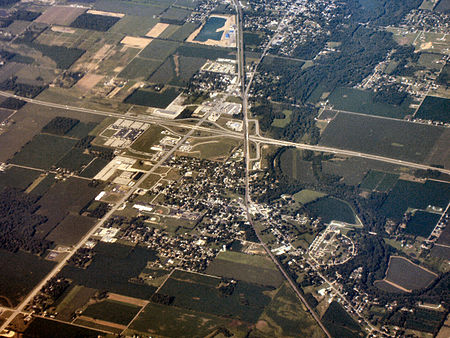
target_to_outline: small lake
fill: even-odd
[[[207,21],[199,33],[194,40],[195,41],[204,42],[208,40],[209,39],[217,41],[220,41],[222,36],[224,32],[223,31],[217,32],[216,31],[224,26],[226,19],[217,17],[212,17],[207,20]]]

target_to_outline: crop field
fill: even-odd
[[[413,235],[427,238],[429,236],[439,220],[441,216],[440,214],[430,213],[422,211],[417,211],[411,219],[407,222],[406,232]]]
[[[161,61],[151,60],[144,58],[137,57],[132,60],[119,74],[118,76],[123,78],[130,79],[141,79],[143,80],[148,78],[158,67],[161,63]]]
[[[180,43],[174,41],[170,41],[155,39],[144,49],[143,49],[139,56],[143,57],[148,58],[156,60],[164,60],[173,53],[174,53]]]
[[[47,240],[52,241],[60,245],[67,246],[71,246],[79,242],[79,240],[96,224],[96,220],[91,218],[77,215],[67,215],[61,223],[57,225],[55,229],[46,237]]]
[[[385,192],[393,188],[396,183],[398,179],[399,175],[395,174],[382,172],[374,170],[370,170],[369,172],[361,183],[360,188],[364,190]]]
[[[84,166],[90,163],[94,158],[91,154],[85,154],[83,150],[78,148],[73,148],[58,162],[54,165],[58,168],[64,168],[69,170],[73,172],[77,172],[82,170]]]
[[[132,16],[146,17],[151,18],[160,15],[168,6],[164,6],[164,4],[160,4],[163,6],[158,6],[159,2],[157,4],[145,3],[141,3],[134,1],[133,2],[114,0],[99,0],[95,2],[95,8],[99,10],[111,12],[122,13]]]
[[[80,139],[84,137],[89,135],[89,134],[98,124],[99,123],[91,122],[86,123],[82,122],[80,122],[72,128],[67,134],[66,132],[66,136]]]
[[[177,21],[181,23],[191,14],[190,10],[183,9],[181,8],[172,7],[162,14],[160,18],[164,21],[165,20],[173,21]]]
[[[117,17],[100,15],[84,13],[79,16],[72,22],[71,27],[84,29],[95,30],[105,32],[111,28],[114,24],[121,19]]]
[[[450,191],[450,184],[442,182],[428,180],[425,184],[401,180],[398,180],[394,187],[392,189],[380,210],[381,213],[387,217],[400,221],[404,213],[408,208],[421,209],[426,209],[428,205],[440,207],[445,209],[447,205]]]
[[[382,290],[389,293],[404,293],[407,292],[402,289],[398,288],[393,285],[389,283],[385,280],[377,280],[375,281],[374,282],[374,286],[375,286],[381,290]]]
[[[335,301],[333,301],[330,305],[325,313],[322,318],[323,323],[333,337],[359,337],[359,333],[361,332],[361,328],[343,308],[340,304]]]
[[[346,202],[330,197],[324,197],[314,202],[307,204],[306,207],[309,210],[314,214],[322,219],[322,222],[329,223],[333,220],[344,222],[351,224],[358,224],[355,214],[351,208]]]
[[[169,57],[151,77],[148,81],[155,83],[169,84],[181,86],[186,86],[189,80],[205,63],[207,59],[190,57],[179,56],[175,55],[176,56]]]
[[[168,39],[177,41],[182,42],[186,40],[198,27],[198,24],[190,23],[191,22],[186,22],[178,29],[169,36],[167,37]]]
[[[5,171],[0,173],[0,189],[4,187],[9,187],[16,188],[21,190],[25,190],[30,184],[34,182],[35,179],[39,177],[40,173],[39,171],[31,170],[23,168],[17,167],[11,167]]]
[[[120,33],[125,35],[138,36],[144,36],[154,25],[158,23],[158,20],[151,17],[147,17],[139,16],[141,17],[127,15],[114,25],[110,30],[110,32],[115,33]]]
[[[419,308],[414,308],[412,312],[408,312],[402,317],[406,317],[404,322],[404,326],[408,329],[422,331],[431,333],[436,336],[439,329],[446,316],[445,312],[431,310]],[[396,315],[391,317],[394,319]]]
[[[427,287],[437,276],[437,275],[424,269],[417,265],[402,257],[396,256],[391,256],[390,258],[388,270],[387,270],[385,279],[407,290],[415,290]]]
[[[72,279],[75,283],[92,288],[106,290],[112,292],[121,294],[132,297],[143,299],[149,299],[157,288],[145,285],[135,284],[128,281],[132,278],[136,278],[146,266],[148,261],[152,261],[156,257],[154,253],[145,249],[138,247],[131,247],[118,244],[108,244],[99,242],[94,249],[96,253],[91,264],[86,269],[82,269],[71,266],[66,266],[62,271],[60,275]]]
[[[179,95],[180,91],[174,88],[166,88],[160,92],[155,92],[147,90],[139,89],[136,90],[124,100],[124,103],[134,104],[138,105],[151,107],[160,108],[164,109]]]
[[[79,285],[75,285],[68,288],[65,293],[61,296],[59,301],[55,305],[57,314],[56,318],[62,320],[66,321],[70,321],[75,311],[79,309],[85,305],[95,294],[97,290],[89,288],[84,287]]]
[[[51,25],[69,25],[80,15],[85,12],[84,8],[69,7],[63,6],[55,6],[49,8],[40,16],[34,22],[45,23]]]
[[[294,200],[299,203],[304,204],[310,203],[316,200],[325,196],[326,196],[326,194],[316,191],[305,189],[298,192],[293,195]]]
[[[126,332],[129,336],[133,333],[156,334],[168,337],[206,337],[221,327],[226,327],[230,332],[244,334],[248,331],[246,323],[238,322],[231,319],[223,318],[207,313],[184,309],[172,306],[167,306],[154,303],[149,303],[145,308],[133,322],[130,326],[130,330]]]
[[[1,249],[0,250],[0,271],[2,272],[0,275],[0,304],[10,307],[15,307],[50,270],[51,270],[55,263],[53,262],[47,261],[35,255],[21,251],[14,253]]]
[[[356,116],[351,114],[339,113],[335,119],[328,125],[321,137],[320,144],[333,147],[390,157],[403,160],[417,162],[424,162],[433,147],[445,130],[445,128],[435,126],[383,119],[366,116]],[[416,141],[421,139],[421,143]]]
[[[55,180],[55,174],[47,174],[45,178],[40,181],[31,191],[31,194],[38,196],[43,196],[51,187],[56,181]]]
[[[414,117],[420,119],[438,121],[446,123],[450,123],[450,113],[449,115],[450,107],[450,99],[443,98],[431,96],[427,96],[417,112]]]
[[[181,56],[194,57],[198,57],[208,59],[215,60],[219,58],[235,58],[234,54],[234,50],[223,48],[218,47],[200,46],[197,44],[191,44],[187,43],[182,45],[176,50],[176,54]]]
[[[97,158],[79,174],[82,177],[93,178],[102,169],[109,163],[109,161],[101,158]]]
[[[220,316],[230,317],[242,320],[251,323],[255,323],[263,311],[265,306],[272,300],[263,292],[272,290],[272,288],[265,287],[247,283],[239,280],[234,286],[232,291],[224,290],[228,288],[221,283],[221,279],[185,273],[181,276],[174,274],[167,280],[158,293],[175,297],[172,305],[196,311],[200,311]],[[225,289],[222,291],[221,285]]]
[[[268,257],[262,256],[242,254],[237,252],[228,251],[220,253],[212,263],[207,268],[206,273],[213,275],[221,276],[226,278],[230,278],[256,284],[279,287],[283,279],[283,278],[273,263]]]
[[[292,179],[297,180],[303,183],[316,183],[316,179],[313,172],[311,162],[305,161],[301,159],[301,152],[296,149],[286,149],[281,155],[279,159],[279,165],[282,172]]]
[[[320,328],[309,313],[305,309],[300,301],[287,284],[283,284],[274,297],[271,303],[267,306],[256,327],[258,333],[260,333],[264,336],[277,337],[293,337],[298,336],[300,332],[303,337],[320,337],[324,336]]]
[[[43,44],[32,43],[30,46],[40,52],[45,56],[49,57],[55,62],[57,67],[63,69],[67,69],[77,60],[85,53],[85,50],[76,48],[69,48],[61,46],[51,46]]]
[[[374,101],[375,93],[370,91],[366,91],[357,89],[340,87],[335,89],[328,98],[329,100],[329,104],[333,106],[334,109],[360,113],[369,115],[373,115],[397,118],[402,118],[406,115],[414,112],[414,110],[408,106],[412,103],[412,100],[408,98],[404,100],[400,106],[397,106],[386,103]]]
[[[115,301],[109,300],[105,300],[100,302],[89,305],[82,313],[82,315],[93,318],[123,325],[126,325],[134,318],[141,308],[141,307],[135,305],[123,303]]]
[[[40,318],[34,318],[34,319],[23,334],[27,337],[74,337],[95,338],[105,336],[106,334],[102,332],[74,325],[64,323],[48,319]]]
[[[81,209],[101,191],[101,187],[89,187],[89,181],[71,177],[66,180],[53,185],[43,197],[39,201],[41,207],[37,213],[44,215],[49,219],[45,223],[37,227],[36,234],[39,238],[43,238],[60,222],[65,218],[68,213],[78,214]]]
[[[41,134],[34,137],[33,140],[24,146],[19,153],[17,153],[11,161],[12,163],[42,169],[48,169],[60,159],[73,147],[76,142],[76,140],[50,135],[45,135]]]

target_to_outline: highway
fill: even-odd
[[[146,174],[142,176],[130,190],[112,207],[110,211],[106,213],[86,235],[69,251],[68,255],[51,270],[34,288],[27,296],[13,311],[5,320],[5,321],[0,327],[0,334],[9,325],[16,316],[18,314],[23,312],[27,304],[30,303],[48,281],[59,273],[70,259],[88,240],[97,230],[103,226],[103,225],[123,203],[125,203],[128,199],[149,176],[156,171],[157,168],[164,164],[185,141],[194,133],[196,129],[192,128],[177,144],[166,153],[161,158]],[[199,120],[196,125],[199,126],[207,119],[210,113]]]
[[[267,253],[284,277],[288,282],[292,289],[308,310],[308,311],[323,331],[328,337],[332,337],[321,321],[319,317],[316,313],[310,306],[297,286],[282,266],[262,239],[257,228],[255,226],[250,211],[251,202],[249,178],[250,166],[249,138],[248,121],[248,92],[251,86],[251,82],[248,83],[248,87],[246,87],[244,50],[243,31],[243,15],[241,6],[239,0],[233,0],[236,9],[237,27],[238,70],[241,83],[242,109],[244,124],[243,132],[244,140],[245,177],[245,206],[247,218],[248,221],[253,228],[259,241]],[[268,50],[270,46],[266,46],[266,50]]]

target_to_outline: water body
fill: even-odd
[[[217,17],[212,17],[207,20],[207,21],[199,33],[194,40],[195,41],[204,42],[208,40],[209,39],[217,41],[220,41],[222,36],[224,32],[223,31],[217,32],[217,30],[221,28],[225,25],[226,19]]]

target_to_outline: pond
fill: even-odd
[[[207,20],[207,21],[199,33],[194,40],[195,41],[204,42],[210,39],[216,41],[220,41],[222,36],[224,32],[223,31],[217,32],[217,30],[223,27],[226,21],[226,19],[217,17],[212,17]]]

